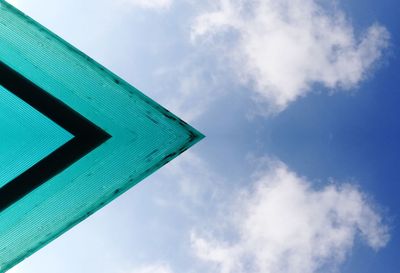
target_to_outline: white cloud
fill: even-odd
[[[206,111],[209,105],[215,98],[215,93],[220,91],[221,89],[219,80],[221,79],[219,75],[209,76],[200,65],[196,65],[193,59],[194,57],[189,55],[184,57],[188,60],[185,60],[179,65],[166,68],[161,68],[156,70],[156,75],[158,79],[162,79],[159,85],[157,97],[165,106],[177,115],[184,118],[185,121],[190,123],[194,120],[202,116]]]
[[[200,41],[212,41],[224,50],[222,54],[234,60],[234,67],[242,82],[252,83],[258,97],[269,104],[271,112],[278,112],[286,108],[288,104],[305,95],[311,91],[313,84],[320,84],[331,89],[340,88],[346,90],[356,87],[366,76],[373,66],[381,56],[383,49],[388,46],[389,34],[387,30],[378,24],[373,24],[361,35],[356,35],[353,27],[342,11],[333,8],[329,10],[319,5],[316,0],[219,0],[213,10],[205,12],[196,18],[192,31],[192,37],[196,43]]]
[[[226,185],[226,179],[219,174],[214,172],[203,158],[190,151],[186,152],[165,166],[159,173],[160,177],[158,179],[161,181],[169,181],[162,183],[153,197],[158,205],[162,207],[174,208],[177,212],[182,213],[182,217],[187,223],[187,229],[195,225],[210,216],[209,212],[214,209],[216,203],[220,204],[224,201],[229,199],[227,192],[233,188],[231,185]]]
[[[189,253],[187,258],[190,263],[190,271],[180,270],[178,272],[256,273],[316,273],[320,269],[329,272],[346,259],[351,251],[357,237],[364,239],[367,245],[377,250],[385,246],[389,239],[388,229],[382,222],[381,218],[363,193],[357,188],[348,184],[338,185],[332,184],[320,189],[313,188],[310,182],[290,171],[283,163],[272,161],[268,163],[268,168],[262,167],[255,177],[254,187],[239,194],[225,190],[225,199],[214,198],[215,193],[213,188],[219,188],[218,178],[201,158],[189,152],[177,160],[165,174],[175,179],[180,186],[180,191],[173,189],[174,194],[169,193],[164,195],[172,196],[174,202],[182,202],[197,219],[180,232],[189,234],[191,228],[206,227],[204,234],[198,230],[192,232],[191,240],[194,257]],[[170,259],[169,264],[156,262],[136,267],[128,266],[129,270],[121,270],[118,272],[151,273],[174,273],[173,268],[179,268],[179,262]],[[181,242],[174,240],[174,247],[181,253]],[[206,217],[200,217],[199,205],[206,210]],[[179,229],[186,224],[180,223],[178,228],[175,221],[170,227]],[[154,255],[155,253],[142,248],[142,254]],[[171,219],[176,212],[170,205],[167,210],[172,212]],[[238,194],[233,202],[229,200],[234,193]],[[160,232],[167,223],[160,222]],[[16,269],[11,272],[29,272]],[[172,184],[166,183],[166,187],[170,188]],[[159,193],[161,184],[157,186]],[[197,188],[202,184],[205,188]],[[221,197],[222,191],[217,194]]]
[[[203,199],[210,197],[210,192],[216,185],[220,186],[221,180],[222,179],[212,172],[202,158],[189,151],[183,155],[175,159],[170,165],[166,166],[163,172],[169,176],[171,180],[175,180],[178,184],[179,193],[185,198],[185,202],[189,203],[200,204],[205,200]]]
[[[15,267],[6,272],[11,273],[26,273],[29,271],[24,271],[20,269],[18,268],[20,267]]]
[[[262,172],[258,177],[253,190],[240,195],[235,206],[230,207],[233,215],[229,222],[232,228],[222,233],[229,234],[231,238],[223,238],[210,231],[200,236],[198,232],[193,232],[192,239],[193,246],[197,257],[214,266],[214,272],[228,273],[314,273],[321,269],[329,270],[334,269],[344,261],[351,250],[357,237],[364,239],[367,245],[376,250],[386,245],[389,239],[388,228],[382,222],[381,218],[364,195],[356,187],[346,184],[340,186],[333,184],[320,189],[312,188],[310,182],[298,176],[281,163],[277,162],[272,162],[269,170]],[[219,220],[227,221],[227,217]]]
[[[20,0],[7,0],[5,1],[11,4],[16,6],[16,5],[20,4]]]
[[[173,272],[169,266],[170,265],[164,264],[156,264],[152,265],[145,265],[135,269],[131,272],[136,273],[173,273]]]
[[[173,3],[173,0],[120,0],[122,3],[131,5],[137,7],[147,9],[167,9],[171,7]]]

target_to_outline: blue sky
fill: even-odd
[[[85,1],[45,0],[12,0],[17,7],[127,80],[133,85],[196,127],[207,136],[202,142],[90,218],[32,256],[10,271],[14,273],[55,272],[179,273],[184,272],[247,273],[396,272],[400,261],[398,221],[399,201],[399,149],[400,126],[397,121],[400,95],[397,91],[399,84],[399,5],[392,0],[375,1],[283,0],[230,0],[208,1],[176,0],[89,0]]]

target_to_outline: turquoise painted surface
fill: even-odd
[[[61,128],[52,121],[1,86],[0,87],[0,165],[0,188],[8,182],[23,172],[67,142],[73,137],[70,133]]]
[[[120,78],[73,47],[5,2],[0,1],[0,61],[18,71],[30,80],[72,108],[109,133],[112,138],[63,172],[56,176],[4,211],[0,212],[0,272],[4,272],[20,261],[33,253],[111,201],[194,144],[202,138],[202,134],[178,118]]]

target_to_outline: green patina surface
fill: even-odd
[[[114,199],[194,144],[203,137],[199,132],[144,95],[132,86],[5,2],[0,0],[0,61],[17,71],[49,93],[63,102],[109,133],[112,138],[68,168],[0,213],[0,272],[4,272],[54,239]],[[0,104],[12,104],[21,106],[11,110],[20,115],[20,120],[11,122],[6,118],[12,111],[4,105],[0,106],[0,139],[7,139],[10,148],[19,146],[18,142],[25,144],[21,152],[30,154],[29,159],[22,159],[17,162],[18,156],[5,156],[10,152],[6,145],[0,145],[0,161],[5,163],[0,168],[3,178],[0,182],[0,188],[11,178],[70,139],[69,134],[19,101],[0,86]],[[12,138],[16,131],[21,132],[21,139]],[[31,121],[28,127],[21,125],[27,118]],[[7,158],[13,159],[7,162]]]

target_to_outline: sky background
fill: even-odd
[[[346,1],[316,0],[222,0],[207,1],[179,0],[14,0],[10,2],[17,7],[98,61],[205,134],[206,138],[190,150],[101,210],[11,270],[12,273],[54,272],[139,273],[310,273],[329,272],[396,273],[400,265],[399,197],[400,185],[400,125],[398,121],[400,100],[399,49],[400,4],[393,0],[350,0]]]

